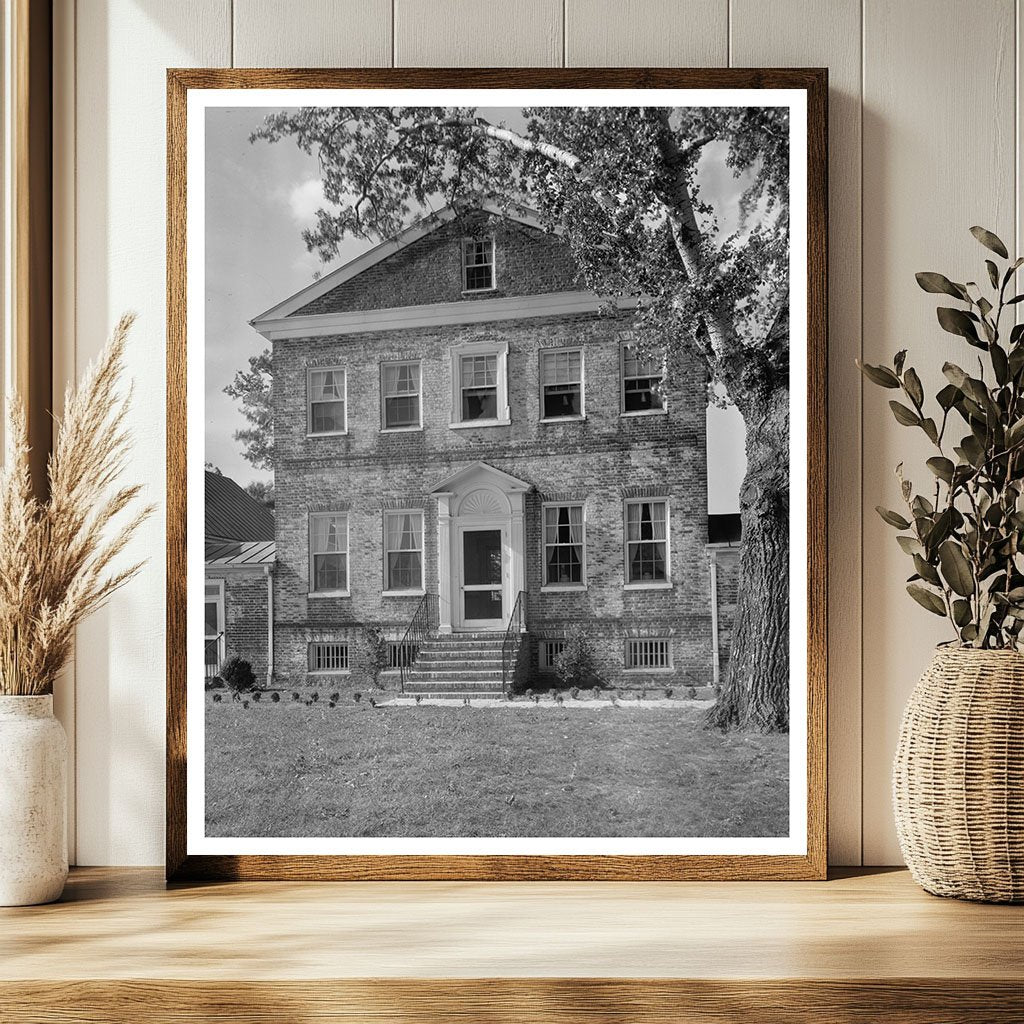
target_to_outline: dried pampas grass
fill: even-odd
[[[142,562],[120,570],[111,567],[153,506],[132,511],[141,487],[114,487],[123,469],[130,445],[125,425],[129,399],[118,394],[126,341],[135,315],[123,316],[103,352],[87,371],[78,389],[67,387],[63,419],[58,420],[54,448],[48,460],[49,499],[42,503],[32,495],[25,415],[20,402],[12,400],[9,421],[10,440],[6,464],[0,470],[0,695],[34,695],[52,692],[54,680],[73,652],[75,626],[140,570]],[[127,512],[126,521],[114,525]]]

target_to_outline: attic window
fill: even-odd
[[[494,237],[480,239],[468,239],[463,241],[462,253],[463,259],[463,291],[468,292],[486,291],[494,289]]]

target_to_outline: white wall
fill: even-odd
[[[164,488],[164,71],[167,66],[829,66],[831,75],[831,339],[830,344],[831,504],[830,850],[834,864],[895,863],[900,858],[890,819],[888,774],[900,709],[941,631],[903,592],[904,565],[872,508],[892,496],[891,465],[920,453],[911,434],[889,422],[881,395],[863,390],[852,360],[859,354],[876,363],[903,346],[931,380],[950,348],[933,324],[930,300],[914,286],[913,272],[928,268],[970,277],[982,255],[965,231],[980,222],[1020,249],[1024,241],[1021,219],[1021,0],[232,0],[59,0],[57,37],[58,226],[58,371],[66,378],[82,368],[124,308],[141,313],[129,359],[136,386],[133,423],[138,445],[130,471],[159,500]],[[64,719],[75,731],[74,829],[78,863],[159,864],[163,859],[164,523],[157,516],[134,543],[134,555],[150,558],[146,571],[80,633],[77,660],[59,696]]]

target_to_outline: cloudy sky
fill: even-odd
[[[338,260],[325,268],[317,256],[306,251],[300,232],[314,223],[316,210],[324,203],[315,157],[304,154],[291,142],[249,144],[248,137],[269,111],[264,108],[208,108],[206,132],[206,460],[243,485],[252,480],[270,478],[243,459],[242,448],[232,435],[247,424],[234,401],[222,392],[237,371],[266,347],[266,341],[248,325],[251,319],[311,282],[316,272],[325,273],[357,256],[372,244],[359,240],[346,240]],[[724,411],[712,408],[708,412],[709,512],[724,513],[738,511],[737,496],[744,469],[742,420],[734,410]],[[736,225],[735,197],[739,185],[722,163],[722,153],[713,145],[706,147],[699,170],[702,197],[711,196],[722,233],[730,234]],[[522,122],[518,110],[481,110],[481,114],[514,125]]]

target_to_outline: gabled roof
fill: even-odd
[[[513,204],[505,208],[497,202],[487,199],[479,202],[470,210],[459,211],[450,205],[419,219],[395,235],[304,288],[251,320],[249,324],[258,330],[262,324],[289,316],[315,300],[455,219],[460,212],[482,211],[542,231],[546,230],[537,211]]]
[[[234,481],[218,473],[207,471],[205,475],[205,534],[207,540],[236,541],[274,541],[274,515],[267,506],[253,498]]]

